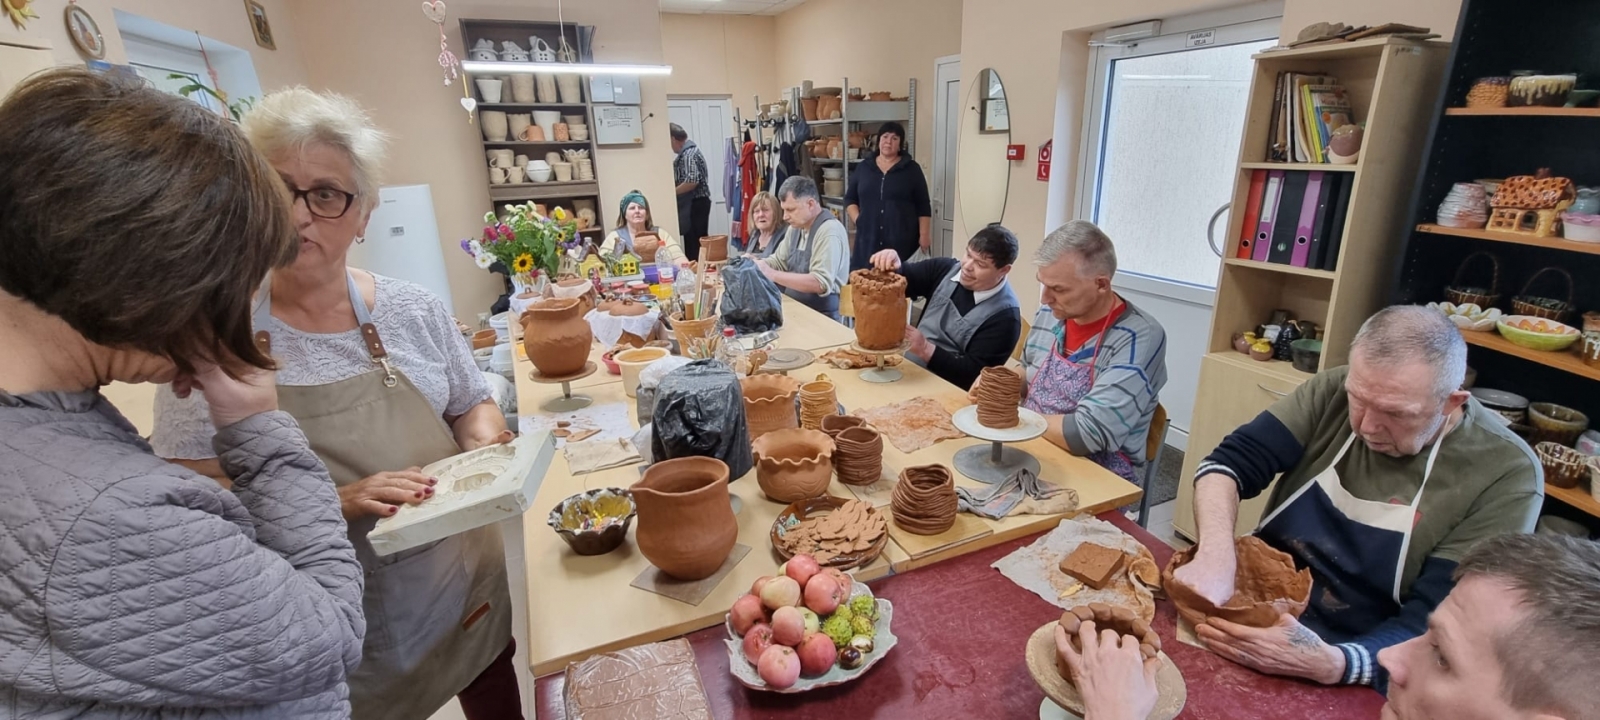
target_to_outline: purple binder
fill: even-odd
[[[1266,262],[1270,248],[1275,221],[1278,214],[1280,194],[1284,180],[1284,171],[1272,169],[1269,173],[1263,199],[1252,260]]]
[[[1308,181],[1299,213],[1295,241],[1290,264],[1297,267],[1307,267],[1309,244],[1317,211],[1318,199],[1324,176],[1323,171],[1314,171],[1309,173]]]

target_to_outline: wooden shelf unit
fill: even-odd
[[[1346,364],[1350,342],[1364,320],[1384,305],[1396,256],[1391,238],[1408,230],[1405,202],[1420,160],[1420,142],[1432,117],[1431,108],[1416,103],[1416,97],[1430,97],[1442,78],[1449,43],[1384,38],[1255,54],[1226,241],[1206,355],[1202,357],[1199,385],[1173,524],[1178,531],[1193,537],[1193,475],[1199,463],[1228,434],[1312,377],[1283,361],[1258,362],[1232,350],[1232,333],[1254,329],[1279,308],[1318,325],[1324,344],[1319,370]],[[1244,260],[1237,253],[1252,171],[1264,169],[1345,172],[1351,185],[1347,218],[1334,271]],[[1356,120],[1367,127],[1360,160],[1354,165],[1267,162],[1267,147],[1278,74],[1282,72],[1325,73],[1337,77],[1350,98]],[[1247,531],[1257,523],[1266,494],[1240,507],[1238,530]]]
[[[1600,518],[1600,501],[1596,501],[1592,494],[1581,485],[1576,488],[1562,488],[1546,483],[1545,490],[1547,499],[1553,497],[1574,508],[1595,518]]]
[[[1469,345],[1480,347],[1516,357],[1591,380],[1600,380],[1600,366],[1589,366],[1579,357],[1567,350],[1557,351],[1543,351],[1526,348],[1512,343],[1496,332],[1463,331],[1462,335]]]
[[[1532,116],[1555,117],[1600,117],[1600,108],[1538,107],[1514,107],[1480,108],[1452,107],[1446,109],[1444,114],[1448,116],[1519,116],[1528,117]]]
[[[1600,255],[1600,243],[1575,241],[1557,237],[1542,237],[1519,233],[1493,231],[1482,229],[1469,229],[1453,228],[1430,223],[1423,223],[1416,226],[1418,232],[1437,235],[1444,235],[1557,249],[1567,251]]]

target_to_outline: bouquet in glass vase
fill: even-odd
[[[485,225],[481,237],[461,240],[460,245],[475,261],[480,268],[489,269],[498,263],[508,270],[518,290],[534,288],[556,275],[562,253],[569,250],[579,242],[575,219],[559,206],[548,218],[536,212],[535,205],[531,203],[507,207],[503,217],[490,212],[485,215]]]

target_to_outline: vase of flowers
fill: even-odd
[[[460,247],[471,256],[479,267],[488,270],[498,263],[505,269],[515,288],[514,294],[530,291],[540,294],[550,279],[556,277],[563,253],[568,252],[579,243],[575,219],[559,206],[547,217],[537,212],[535,204],[508,206],[503,217],[490,212],[485,215],[485,227],[480,238],[462,239]]]

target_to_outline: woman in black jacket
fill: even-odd
[[[870,267],[872,254],[884,249],[895,249],[904,262],[920,248],[927,252],[931,242],[931,206],[926,178],[920,165],[908,155],[903,154],[905,130],[898,122],[886,122],[879,129],[876,156],[859,163],[853,172],[845,198],[848,214],[857,227],[850,266],[852,270]]]

